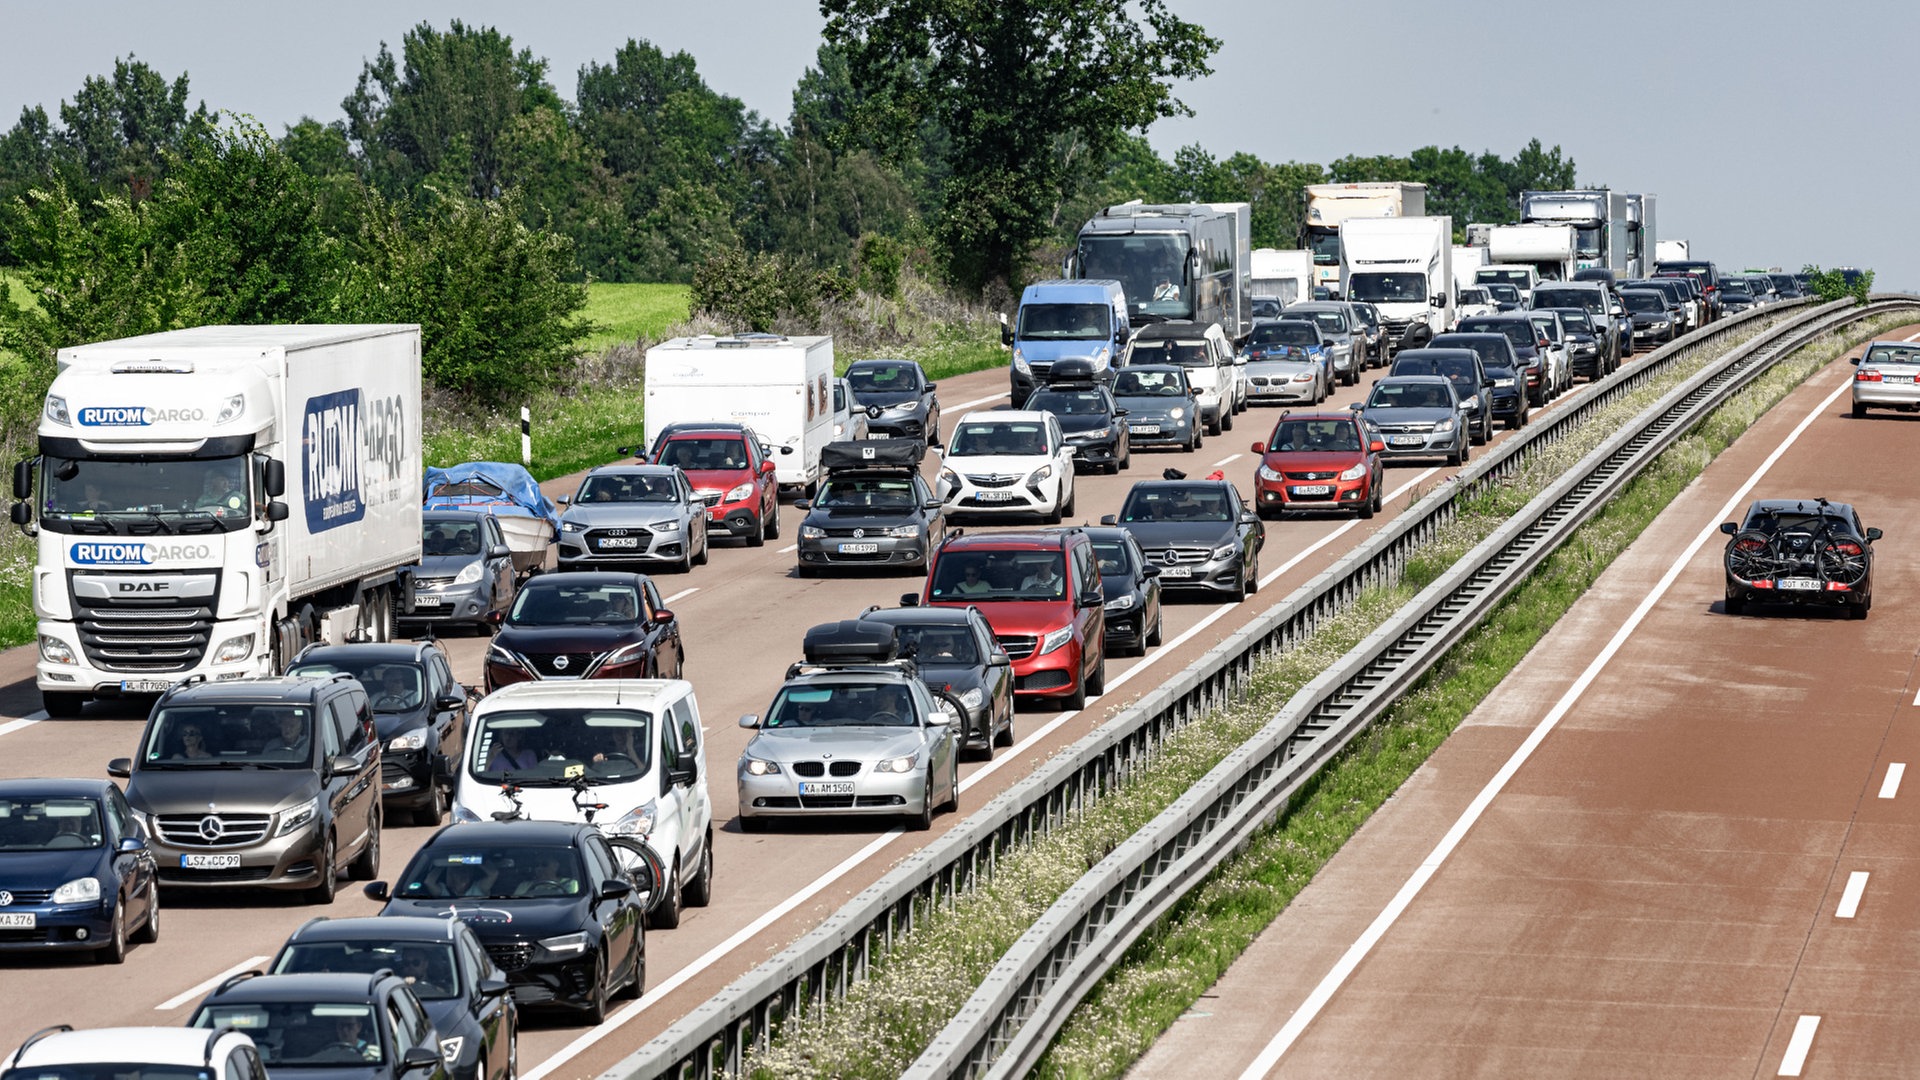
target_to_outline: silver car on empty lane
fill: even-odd
[[[1865,416],[1869,407],[1888,408],[1910,411],[1920,406],[1920,344],[1896,341],[1873,341],[1861,357],[1852,361],[1856,368],[1852,385],[1852,415],[1857,418]]]

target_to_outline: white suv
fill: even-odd
[[[472,710],[465,756],[455,780],[453,822],[491,821],[498,814],[543,821],[591,822],[609,837],[630,836],[643,841],[656,852],[677,888],[668,888],[649,914],[649,926],[666,929],[678,926],[682,905],[706,907],[713,891],[712,814],[700,716],[692,685],[683,679],[540,681],[507,685],[486,697]]]
[[[36,1032],[0,1063],[0,1073],[17,1070],[29,1075],[43,1070],[48,1075],[122,1075],[139,1073],[152,1066],[162,1075],[199,1075],[207,1080],[268,1080],[256,1046],[248,1036],[232,1029],[209,1030],[178,1027],[137,1027],[79,1030],[63,1025]]]
[[[1075,496],[1073,454],[1054,415],[1042,411],[1002,410],[967,413],[954,428],[947,448],[936,494],[946,505],[949,513],[982,514],[1042,514],[1050,524],[1073,512]]]

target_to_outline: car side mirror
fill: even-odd
[[[141,836],[133,835],[122,837],[117,846],[117,852],[124,854],[136,853],[147,850],[148,846],[146,839]]]
[[[624,898],[632,894],[634,886],[629,882],[613,879],[608,879],[600,884],[597,894],[598,899],[605,900],[616,900]]]
[[[383,903],[389,900],[390,896],[388,883],[376,880],[365,885],[362,890],[363,895],[369,899]]]
[[[937,389],[938,385],[937,381],[930,381],[925,384],[924,389],[929,392],[935,391]]]
[[[1854,366],[1858,366],[1862,363],[1863,357],[1855,357],[1850,359],[1849,363]]]
[[[117,758],[111,760],[107,766],[107,772],[110,777],[122,779],[130,778],[132,762],[130,758]]]
[[[346,755],[334,755],[327,759],[327,769],[330,775],[340,775],[354,773],[359,767],[359,763],[353,757]]]
[[[779,452],[783,455],[790,455],[795,451],[791,445],[784,445],[779,448]],[[771,471],[770,467],[767,471]]]
[[[691,765],[667,770],[666,778],[670,786],[691,786],[698,780],[697,766]]]
[[[503,544],[492,545],[488,552],[489,558],[506,558],[511,556],[512,550],[510,546]]]
[[[812,508],[812,501],[805,499],[796,499],[793,503],[795,508],[806,512]]]
[[[1145,564],[1142,569],[1142,577],[1146,579],[1155,579],[1162,575],[1160,567],[1150,564]]]
[[[434,702],[434,709],[439,710],[447,710],[457,708],[466,702],[465,694],[444,694],[437,697]]]
[[[1081,593],[1077,599],[1077,606],[1083,608],[1096,608],[1104,606],[1104,596],[1097,592]]]
[[[503,996],[510,992],[510,984],[506,979],[489,977],[479,980],[475,985],[476,992],[482,997],[491,998]]]
[[[1251,451],[1256,454],[1264,454],[1266,451],[1266,444],[1263,442],[1254,442],[1251,446]]]
[[[567,495],[560,495],[556,501],[557,505],[562,506],[569,506],[572,500],[571,496]]]
[[[1365,407],[1363,402],[1353,402],[1348,407],[1349,410],[1355,412],[1361,412]]]
[[[1118,524],[1117,515],[1108,514],[1101,517],[1100,522],[1101,526],[1114,526]]]
[[[1865,535],[1865,539],[1870,543],[1876,541],[1881,538],[1884,534],[1879,528],[1867,528]]]
[[[655,610],[654,620],[657,624],[664,625],[671,623],[675,620],[675,615],[671,610],[664,608],[660,608]]]
[[[759,471],[761,475],[766,475],[775,472],[776,468],[774,462],[767,460],[762,461]],[[782,449],[791,449],[786,447]]]
[[[407,1049],[401,1056],[401,1065],[403,1073],[436,1069],[443,1061],[442,1054],[428,1047],[417,1046]]]
[[[937,510],[942,508],[945,504],[941,501],[937,499],[930,499],[923,502],[923,509],[932,510]]]
[[[1727,535],[1734,535],[1739,531],[1736,523],[1732,522],[1725,522],[1720,525],[1720,532]]]
[[[1384,441],[1375,439],[1369,442],[1369,452],[1376,453],[1383,452],[1386,448]]]
[[[759,716],[754,714],[741,715],[738,722],[738,726],[744,729],[754,730],[759,728],[760,720]]]
[[[1130,410],[1123,408],[1116,408],[1112,415],[1116,418],[1120,418],[1128,416],[1130,414]]]

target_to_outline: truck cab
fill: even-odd
[[[1002,326],[1002,341],[1012,349],[1010,372],[1012,401],[1023,403],[1036,387],[1046,384],[1052,366],[1064,360],[1082,360],[1090,365],[1098,382],[1109,383],[1130,336],[1127,300],[1121,281],[1110,279],[1046,280],[1025,287],[1013,323]]]

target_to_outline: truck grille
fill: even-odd
[[[268,814],[192,814],[159,815],[155,821],[162,841],[174,846],[204,848],[227,848],[257,844],[266,837],[273,817]]]
[[[1023,659],[1031,655],[1037,646],[1038,638],[1032,635],[996,635],[996,639],[1010,658],[1016,660]]]
[[[103,590],[75,588],[75,583],[108,578],[128,579],[128,574],[101,575],[73,571],[70,583],[76,626],[84,653],[93,665],[104,670],[140,674],[184,671],[197,665],[207,650],[218,603],[218,575],[166,575],[171,579],[190,578],[205,586],[197,596],[143,596],[131,598],[86,595]]]

